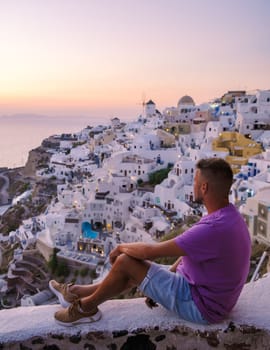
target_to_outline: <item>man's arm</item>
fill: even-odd
[[[158,243],[150,243],[152,244],[142,242],[121,244],[116,247],[110,254],[110,260],[112,265],[116,259],[119,255],[123,253],[137,259],[142,260],[153,260],[157,258],[164,257],[171,257],[175,256],[177,257],[181,256],[186,255],[184,251],[176,244],[174,239],[172,239],[167,241]]]

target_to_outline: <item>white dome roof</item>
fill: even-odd
[[[182,97],[181,97],[178,102],[178,108],[181,105],[190,105],[195,106],[195,102],[194,102],[193,98],[187,95],[186,95]]]

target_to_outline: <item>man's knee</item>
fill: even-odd
[[[124,268],[127,267],[127,268],[135,262],[133,261],[135,261],[137,260],[129,256],[124,253],[122,253],[122,254],[118,256],[115,263],[119,266]]]
[[[150,266],[150,262],[136,259],[125,254],[121,254],[117,259],[114,265],[116,269],[120,269],[124,273],[135,283],[140,283],[143,279],[147,273],[148,270]]]

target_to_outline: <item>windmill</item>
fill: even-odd
[[[145,117],[145,113],[146,99],[145,93],[143,91],[141,101],[140,103],[137,103],[142,106],[142,111],[141,116],[144,117]]]

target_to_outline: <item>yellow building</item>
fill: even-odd
[[[253,156],[262,152],[262,148],[260,144],[252,140],[237,132],[231,132],[228,131],[220,133],[219,137],[212,141],[212,147],[214,151],[229,152],[229,156],[226,157],[226,159],[231,165],[235,173],[239,171],[242,165],[248,164],[248,159]]]

